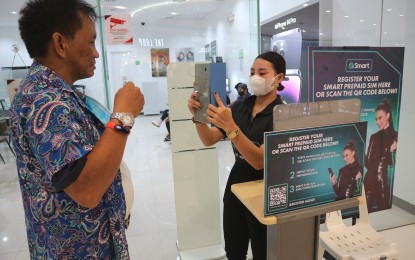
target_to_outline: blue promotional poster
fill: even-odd
[[[264,181],[265,188],[264,205],[264,215],[267,216],[336,201],[361,195],[361,189],[363,174],[363,166],[367,127],[367,122],[352,123],[303,129],[265,133],[265,158]]]
[[[355,98],[361,99],[361,106],[360,121],[368,121],[366,148],[363,165],[364,184],[369,213],[391,208],[392,204],[393,186],[395,171],[395,161],[398,143],[399,116],[401,99],[402,77],[404,58],[404,47],[310,47],[309,52],[309,102]]]

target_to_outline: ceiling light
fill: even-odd
[[[343,16],[346,18],[349,18],[349,16],[347,15]]]
[[[366,20],[361,19],[360,22],[364,22]]]
[[[172,12],[169,14],[173,15],[177,15],[177,13],[176,12]]]
[[[330,13],[332,11],[330,10],[326,10],[326,13]]]
[[[226,18],[227,22],[231,24],[232,23],[234,22],[235,16],[233,12],[231,12]]]
[[[378,24],[374,23],[373,22],[373,26],[376,26]]]
[[[401,17],[402,17],[405,15],[403,14],[398,15]]]
[[[390,8],[388,9],[386,10],[388,11],[392,11],[392,9]]]
[[[123,6],[112,6],[112,10],[113,9],[123,10],[128,9],[127,7]]]
[[[17,12],[16,11],[12,11],[11,14],[17,14]]]
[[[145,6],[136,10],[131,13],[131,17],[132,17],[137,13],[143,11],[143,10],[155,7],[163,6],[168,5],[175,4],[175,2],[162,2],[158,3],[150,5]]]
[[[305,7],[309,5],[306,3],[302,5]]]

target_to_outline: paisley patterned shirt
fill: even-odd
[[[12,139],[17,156],[17,167],[25,214],[28,241],[30,254],[32,259],[129,259],[124,220],[125,214],[125,200],[119,171],[97,207],[90,209],[80,206],[63,191],[57,191],[52,182],[52,177],[68,164],[88,154],[93,149],[105,127],[86,106],[83,95],[73,89],[57,74],[48,68],[34,61],[27,76],[22,82],[10,108]]]

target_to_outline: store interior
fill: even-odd
[[[163,140],[167,133],[164,125],[157,129],[150,123],[159,118],[161,111],[169,107],[169,91],[167,75],[154,75],[152,64],[152,49],[162,49],[170,63],[180,62],[180,51],[192,51],[194,62],[215,62],[219,56],[226,65],[227,91],[231,102],[238,97],[234,86],[239,82],[248,83],[251,64],[256,56],[272,44],[268,26],[279,18],[317,6],[317,21],[302,21],[302,38],[310,46],[356,47],[360,46],[383,47],[405,47],[405,54],[399,116],[399,147],[396,157],[395,178],[393,186],[393,205],[391,209],[369,214],[372,227],[397,244],[401,252],[401,259],[412,259],[415,252],[409,241],[415,240],[415,194],[412,185],[415,181],[415,176],[412,172],[412,150],[415,144],[411,129],[415,128],[415,106],[413,102],[415,76],[412,72],[415,68],[415,33],[411,25],[415,19],[407,10],[415,10],[415,2],[406,0],[382,0],[352,1],[331,0],[309,1],[299,0],[289,1],[263,0],[202,0],[153,1],[141,0],[88,0],[98,11],[101,17],[96,24],[98,34],[96,45],[100,55],[94,77],[78,81],[77,85],[85,86],[84,92],[100,102],[111,110],[114,96],[124,81],[132,81],[143,89],[146,100],[146,105],[128,140],[124,160],[130,168],[135,194],[130,227],[126,232],[131,259],[180,259],[176,214],[175,187],[173,168],[172,144]],[[24,216],[14,156],[5,143],[0,143],[0,150],[5,162],[0,161],[0,251],[0,259],[29,259],[25,230]],[[17,23],[19,9],[24,5],[24,0],[2,2],[0,13],[0,98],[10,102],[6,79],[23,77],[32,62],[19,35]],[[131,14],[132,44],[109,43],[105,31],[105,16]],[[234,160],[230,141],[225,140],[217,144],[218,159],[218,174],[219,186],[219,207],[222,212],[222,195]],[[307,68],[299,67],[302,71],[298,102],[306,102],[309,96]],[[307,66],[307,52],[303,45],[301,60],[303,66]]]

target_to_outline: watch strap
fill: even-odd
[[[119,119],[121,115],[121,113],[113,112],[110,114],[110,119]]]
[[[133,119],[132,125],[126,125],[124,121],[121,119],[126,115],[127,115],[131,117],[132,118],[134,118],[132,114],[131,113],[119,112],[112,112],[110,115],[110,119],[116,119],[120,121],[123,125],[124,126],[128,126],[132,127],[134,125],[134,121]]]
[[[228,139],[231,140],[235,138],[239,133],[240,132],[240,128],[238,126],[236,129],[232,131],[228,134],[227,135]]]
[[[130,129],[127,128],[119,124],[117,124],[113,122],[109,121],[108,123],[107,121],[106,128],[114,129],[113,130],[119,133],[126,134],[124,135],[129,135],[130,133]]]

